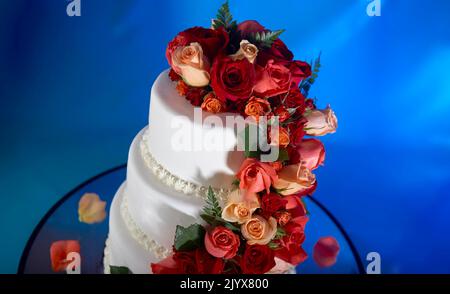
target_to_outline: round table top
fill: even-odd
[[[50,255],[50,247],[53,242],[61,240],[76,240],[80,242],[82,255],[81,274],[96,274],[103,273],[103,256],[105,243],[108,232],[108,216],[103,222],[89,225],[78,221],[78,202],[85,193],[97,193],[101,199],[107,202],[107,212],[118,188],[125,179],[126,173],[126,163],[106,171],[84,182],[60,199],[47,213],[35,228],[26,245],[19,264],[18,273],[42,273],[46,274],[52,273]],[[306,227],[306,239],[303,247],[309,255],[308,259],[297,267],[297,273],[310,273],[314,274],[341,273],[355,274],[364,273],[363,265],[360,257],[348,234],[339,222],[330,212],[327,208],[314,198],[306,196],[305,201],[310,215],[310,219]],[[312,248],[319,238],[326,236],[333,236],[339,242],[340,250],[336,264],[328,268],[321,268],[314,263],[312,256]]]

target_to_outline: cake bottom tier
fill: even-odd
[[[127,195],[126,194],[126,182],[124,182],[117,192],[111,205],[110,214],[108,238],[106,242],[104,258],[104,268],[105,273],[110,273],[110,266],[123,266],[129,268],[134,274],[146,274],[151,273],[150,263],[157,262],[170,252],[156,246],[153,248],[146,248],[133,237],[133,234],[139,234],[139,232],[130,231],[123,216],[123,210],[127,208],[125,203]]]

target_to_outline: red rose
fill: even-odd
[[[274,257],[275,256],[274,251],[269,248],[268,246],[264,245],[247,245],[244,253],[241,260],[241,268],[243,274],[263,274],[271,270],[275,266],[275,262]]]
[[[305,104],[305,108],[312,110],[316,109],[316,106],[314,100],[310,98],[308,98],[307,100],[306,98]]]
[[[250,63],[247,59],[234,60],[230,57],[223,57],[223,56],[215,59],[211,72],[211,86],[219,99],[223,101],[229,100],[234,101],[245,99],[249,99],[252,93],[255,81],[255,72],[254,65]]]
[[[171,68],[169,72],[169,78],[173,81],[177,81],[181,80],[181,76],[178,74]]]
[[[244,39],[253,34],[260,32],[266,31],[266,29],[258,22],[254,20],[246,20],[248,21],[241,22],[238,26],[237,28],[241,35]]]
[[[261,199],[261,208],[263,212],[262,214],[265,218],[269,218],[271,216],[276,212],[280,210],[284,210],[287,203],[287,201],[283,199],[280,195],[273,193],[272,193],[264,195]]]
[[[290,138],[290,142],[292,146],[299,146],[301,143],[306,133],[305,134],[304,127],[304,120],[301,120],[294,123],[289,124],[288,128],[289,130]],[[293,162],[295,158],[290,158],[291,162]]]
[[[287,201],[286,205],[286,209],[289,213],[291,217],[290,221],[285,227],[285,231],[288,233],[295,230],[295,226],[300,226],[303,231],[308,221],[307,211],[301,198],[296,195],[291,195],[283,198]]]
[[[205,247],[209,254],[215,257],[229,259],[233,258],[236,254],[239,248],[240,242],[240,238],[229,229],[221,226],[217,226],[211,231],[206,233],[204,239]]]
[[[283,227],[287,235],[276,241],[280,247],[275,251],[275,256],[293,265],[297,265],[301,263],[306,260],[307,254],[301,246],[305,240],[304,227],[301,226],[292,222]]]
[[[188,91],[187,91],[185,96],[188,101],[194,106],[199,107],[202,105],[204,96],[209,92],[203,88],[189,87]]]
[[[158,263],[151,263],[151,269],[153,274],[219,274],[223,272],[224,266],[224,262],[221,258],[216,258],[210,255],[203,249],[196,249],[196,250],[184,252],[174,252],[174,254],[164,259]]]
[[[277,39],[272,45],[271,48],[263,50],[258,54],[257,60],[257,64],[264,66],[267,64],[268,60],[273,60],[292,61],[294,57],[293,53],[289,50],[285,44],[281,39]]]
[[[201,46],[204,53],[207,57],[210,62],[222,51],[225,49],[229,41],[228,34],[222,29],[215,30],[198,27],[193,27],[182,32],[177,35],[168,45],[166,52],[166,57],[170,65],[172,66],[172,54],[178,47],[182,46],[186,46],[194,42],[198,42]]]
[[[197,249],[196,252],[196,258],[197,270],[199,274],[219,274],[223,273],[225,264],[222,258],[217,258],[210,255],[206,250],[202,249]]]
[[[290,116],[290,114],[288,110],[283,106],[278,106],[280,107],[276,107],[273,112],[276,117],[277,115],[280,123],[286,121]]]
[[[193,251],[189,251],[183,252],[175,251],[172,255],[164,259],[158,263],[151,263],[151,269],[153,274],[196,274],[198,273],[195,256],[197,252]]]
[[[287,92],[292,88],[297,88],[301,80],[307,77],[311,74],[310,66],[306,63],[298,61],[294,61],[290,62],[286,61],[277,61],[270,59],[264,67],[257,65],[256,68],[256,83],[254,90],[257,95],[263,97],[270,97],[282,94]]]
[[[321,267],[329,267],[335,264],[337,259],[337,256],[340,250],[339,245],[337,241],[334,237],[324,237],[319,239],[313,248],[313,258],[316,263]]]
[[[298,88],[291,88],[289,92],[285,97],[284,102],[284,106],[288,108],[295,108],[297,114],[303,114],[305,110],[305,98],[304,96]]]

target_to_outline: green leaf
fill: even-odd
[[[280,248],[279,244],[274,242],[270,242],[269,244],[268,242],[268,247],[273,250],[276,250]]]
[[[221,216],[222,209],[221,208],[219,202],[214,193],[214,192],[210,186],[208,189],[206,203],[203,209],[203,212],[208,215],[215,216]]]
[[[194,224],[186,228],[178,225],[176,229],[175,237],[174,246],[177,251],[187,251],[195,249],[203,244],[204,237],[205,233],[205,229],[201,225],[197,224]]]
[[[318,57],[314,60],[316,61],[310,63],[312,66],[312,73],[310,77],[306,79],[305,79],[300,83],[299,87],[302,93],[307,98],[311,87],[315,82],[318,77],[319,71],[320,73],[321,63],[321,52],[320,52]]]
[[[276,233],[275,237],[274,237],[275,239],[279,239],[287,235],[286,234],[286,233],[284,229],[280,227],[278,227]]]
[[[238,233],[241,231],[240,227],[232,223],[225,221],[223,218],[219,217],[216,216],[216,217],[210,215],[202,214],[200,216],[203,220],[209,224],[214,227],[219,226],[223,226],[235,232],[239,232]]]
[[[218,29],[222,27],[227,30],[230,31],[235,30],[237,29],[237,25],[236,21],[233,20],[233,17],[230,11],[228,1],[226,1],[219,9],[215,19],[213,21],[213,27],[214,29]]]
[[[278,150],[280,151],[279,152],[278,161],[285,162],[283,161],[288,161],[289,159],[289,154],[287,150],[288,149],[282,148]]]
[[[249,38],[251,43],[255,44],[260,47],[265,48],[269,48],[272,46],[273,42],[275,42],[284,31],[285,30],[277,30],[275,31],[266,31],[258,32],[251,34]]]
[[[238,179],[234,179],[232,183],[233,186],[238,187],[239,187],[240,183],[240,180]]]
[[[131,270],[129,268],[122,266],[110,266],[110,273],[113,274],[133,274]]]

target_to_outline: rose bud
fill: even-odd
[[[242,40],[240,43],[240,49],[234,54],[229,57],[233,58],[235,60],[239,60],[245,58],[251,63],[254,63],[258,53],[258,49],[257,47],[246,40]]]
[[[305,125],[305,130],[308,135],[315,136],[321,136],[332,133],[335,133],[337,126],[337,118],[332,110],[329,106],[324,110],[313,110],[306,112],[304,116],[307,121]]]
[[[187,46],[181,46],[176,49],[173,53],[172,58],[172,62],[173,68],[178,74],[182,76],[183,80],[189,85],[195,87],[203,87],[208,85],[210,81],[210,77],[209,70],[210,66],[206,56],[204,56],[202,48],[200,44],[195,42]]]

